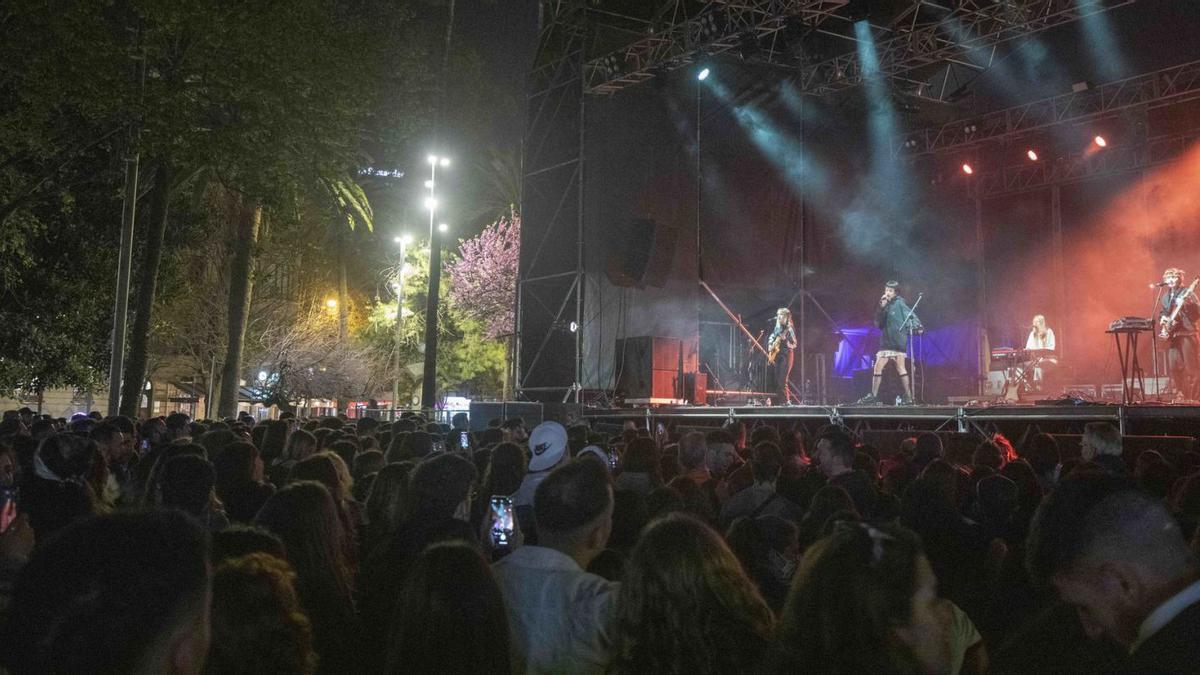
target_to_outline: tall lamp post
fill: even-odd
[[[431,176],[426,185],[429,190],[429,197],[425,200],[430,216],[430,248],[428,296],[426,306],[424,370],[422,383],[421,408],[427,410],[434,410],[436,403],[436,370],[438,326],[437,317],[440,289],[441,253],[440,232],[445,229],[435,226],[438,203],[436,189],[436,175],[438,167],[447,168],[451,159],[430,154],[427,159],[431,169]]]
[[[404,268],[406,264],[406,249],[411,240],[411,236],[406,234],[394,237],[394,242],[400,245],[400,260],[397,268],[396,295],[396,310],[394,356],[394,380],[392,400],[392,421],[398,420],[398,412],[400,392],[401,368],[401,359],[400,355],[402,340]]]

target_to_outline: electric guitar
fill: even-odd
[[[768,348],[767,359],[769,364],[774,365],[777,357],[780,352],[782,347],[784,334],[781,332],[780,334],[771,339]]]
[[[1173,336],[1178,326],[1177,318],[1179,313],[1189,297],[1192,296],[1198,282],[1200,282],[1200,278],[1197,278],[1188,286],[1184,293],[1177,298],[1174,302],[1175,306],[1170,315],[1162,318],[1161,323],[1159,337],[1162,339],[1169,339]]]

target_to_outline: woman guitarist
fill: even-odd
[[[788,405],[800,402],[793,399],[788,383],[793,364],[793,351],[797,346],[797,338],[790,310],[786,308],[779,308],[776,313],[774,329],[768,341],[768,362],[774,366],[776,391],[779,400]]]

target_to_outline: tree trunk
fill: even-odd
[[[149,216],[149,227],[143,261],[138,271],[137,295],[134,308],[134,319],[129,338],[129,349],[124,366],[119,414],[136,419],[147,372],[148,345],[152,327],[152,315],[156,292],[157,278],[161,261],[169,210],[171,170],[167,163],[160,160],[156,171]]]
[[[241,369],[241,361],[253,283],[253,255],[262,216],[262,208],[259,203],[249,209],[243,205],[239,210],[238,221],[232,243],[233,255],[231,264],[228,303],[228,328],[226,353],[221,375],[217,414],[218,419],[236,416]]]

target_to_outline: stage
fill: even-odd
[[[608,409],[582,409],[582,416],[597,424],[606,426],[631,419],[651,425],[662,422],[689,428],[717,427],[727,420],[740,420],[750,425],[765,423],[788,427],[797,423],[810,433],[827,424],[839,424],[853,431],[933,431],[966,434],[981,438],[1000,431],[1015,442],[1029,433],[1080,434],[1085,423],[1103,421],[1116,425],[1126,436],[1193,436],[1200,427],[1200,405],[1185,405],[1150,403],[1128,405],[1084,403],[1079,405],[1010,404],[997,404],[892,406],[888,405],[861,406],[857,405],[743,406],[722,407],[685,405]]]

